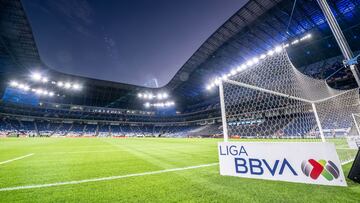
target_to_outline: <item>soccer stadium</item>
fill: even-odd
[[[360,0],[248,0],[213,32],[182,65],[168,83],[162,86],[151,86],[131,84],[63,72],[44,61],[38,47],[35,33],[24,0],[0,0],[0,202],[360,202],[360,101],[359,97],[360,75]]]

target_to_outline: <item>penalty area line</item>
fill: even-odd
[[[154,171],[139,173],[123,175],[118,176],[114,176],[98,178],[88,179],[73,181],[59,182],[55,183],[43,184],[31,185],[19,186],[3,188],[0,188],[0,192],[3,191],[7,191],[22,190],[27,189],[42,188],[58,186],[65,185],[72,185],[85,183],[92,182],[106,181],[119,179],[142,176],[158,174],[172,172],[188,170],[207,167],[218,165],[218,163],[213,163],[209,164],[205,164],[201,165],[184,167],[180,168],[164,169],[165,170]]]
[[[0,165],[4,164],[18,160],[26,158],[35,154],[33,153],[29,154],[23,156],[17,157],[13,159],[8,160],[0,162]]]
[[[341,165],[345,165],[354,161],[354,159],[346,161],[345,161],[341,163]]]

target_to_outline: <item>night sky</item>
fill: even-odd
[[[162,86],[169,82],[174,75],[207,38],[231,16],[245,4],[247,0],[22,0],[33,31],[34,35],[42,60],[53,69],[67,73],[101,79],[155,87],[154,77],[158,80],[158,85]]]

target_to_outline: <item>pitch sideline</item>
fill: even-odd
[[[34,153],[30,153],[32,154],[28,154],[23,156],[18,157],[8,160],[0,162],[0,165],[4,164],[18,160],[26,158],[30,156],[34,155]]]
[[[75,181],[57,182],[58,183],[41,184],[33,185],[19,186],[3,188],[0,188],[0,192],[3,191],[7,191],[22,190],[27,189],[42,188],[58,186],[65,185],[72,185],[86,183],[91,182],[95,182],[113,180],[126,178],[133,177],[151,175],[157,174],[164,173],[179,171],[188,170],[207,167],[218,165],[218,163],[209,163],[211,164],[206,164],[194,166],[191,166],[179,168],[168,169],[156,171],[147,172],[131,174],[126,175],[114,176],[99,178],[87,179]]]

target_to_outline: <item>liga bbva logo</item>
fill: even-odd
[[[321,160],[317,161],[313,159],[309,159],[308,161],[303,161],[301,165],[301,168],[303,172],[306,176],[310,177],[314,180],[317,180],[320,176],[324,177],[326,180],[331,181],[338,178],[340,174],[338,167],[331,161]]]

